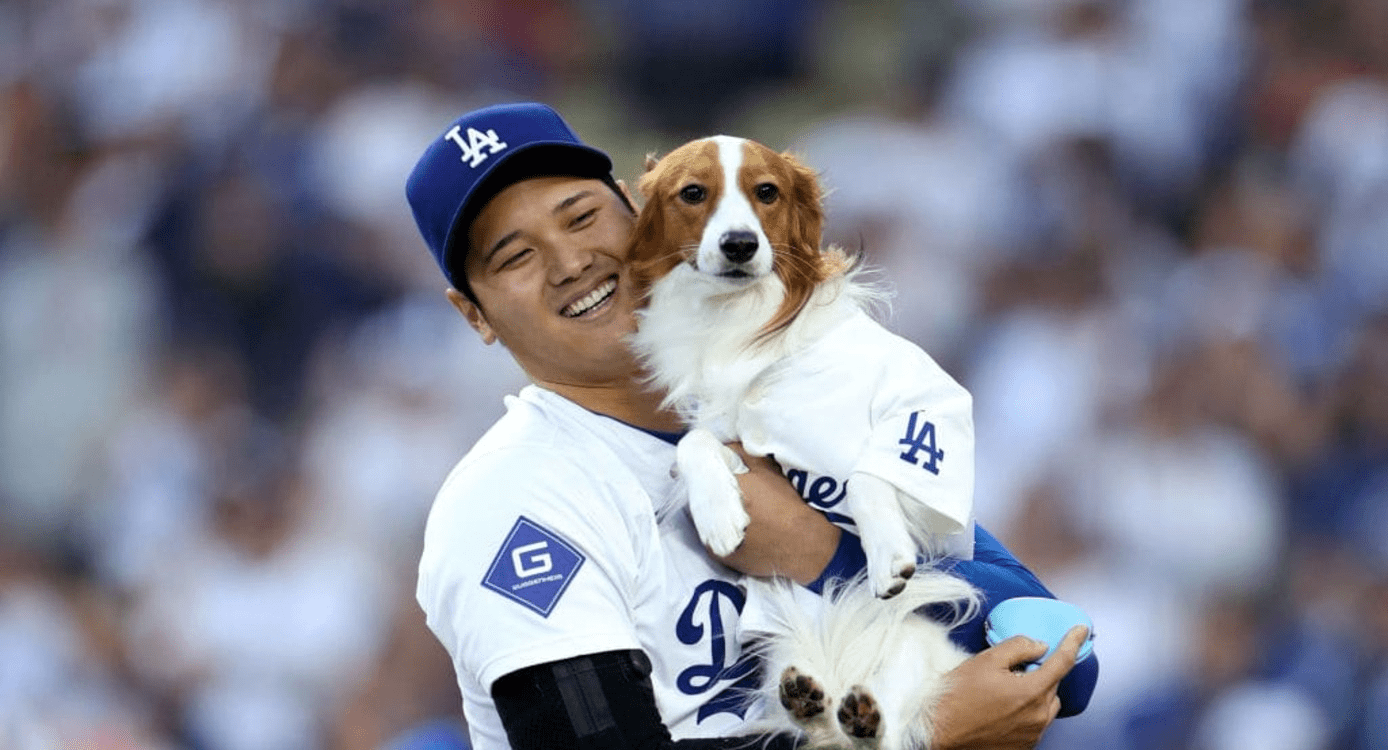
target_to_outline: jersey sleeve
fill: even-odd
[[[854,470],[879,477],[920,502],[931,524],[946,536],[967,531],[973,515],[974,467],[974,432],[971,394],[921,351],[901,354],[918,365],[914,367],[883,368],[871,408],[872,426],[868,443]]]
[[[639,648],[632,612],[640,567],[641,530],[598,476],[580,470],[564,457],[512,448],[467,462],[454,471],[439,492],[427,524],[416,595],[432,631],[447,648],[459,672],[473,675],[483,686],[489,686],[500,676],[528,666],[594,652]]]

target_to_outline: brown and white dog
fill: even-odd
[[[630,255],[637,280],[648,296],[632,346],[690,429],[677,447],[678,473],[687,486],[690,512],[705,546],[722,557],[740,545],[748,520],[734,476],[746,468],[725,443],[739,440],[751,455],[771,455],[816,488],[841,487],[838,498],[820,497],[816,503],[834,519],[855,524],[868,560],[866,581],[837,590],[837,606],[809,605],[814,616],[802,616],[793,589],[770,587],[764,590],[775,625],[765,651],[769,673],[783,676],[772,689],[789,722],[817,744],[893,747],[921,746],[929,737],[929,706],[943,674],[965,658],[943,626],[912,614],[919,606],[954,602],[970,613],[977,597],[969,584],[938,572],[916,573],[917,557],[971,550],[973,440],[970,395],[919,348],[884,329],[863,312],[876,293],[857,279],[855,264],[840,249],[820,249],[823,215],[818,177],[794,158],[749,140],[718,136],[687,143],[658,161],[650,160],[638,187],[645,198]]]

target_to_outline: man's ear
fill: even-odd
[[[478,333],[484,343],[488,345],[493,344],[497,339],[496,335],[490,326],[481,308],[455,288],[449,287],[445,293],[449,301],[467,321],[470,326]]]
[[[617,178],[616,183],[621,193],[625,198],[628,205],[634,209],[637,204],[633,197],[629,187],[625,181]]]

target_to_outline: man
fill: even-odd
[[[745,603],[738,573],[781,575],[812,587],[861,565],[861,549],[800,499],[769,461],[753,459],[739,480],[753,518],[745,543],[725,561],[705,553],[686,514],[677,511],[670,471],[681,424],[649,389],[623,338],[634,329],[638,301],[624,259],[635,212],[606,155],[582,143],[556,113],[540,104],[489,107],[464,115],[430,145],[410,176],[407,192],[420,231],[451,285],[447,297],[485,342],[504,344],[534,383],[507,400],[507,414],[473,447],[444,482],[428,520],[417,593],[431,628],[453,658],[476,748],[668,747],[746,746],[743,691],[759,678],[737,641],[737,619]],[[1085,633],[1076,630],[1040,668],[1024,674],[1009,669],[1043,654],[1046,646],[1015,639],[983,652],[955,670],[951,690],[938,707],[938,747],[1031,747],[1059,709],[1056,686],[1072,666]]]

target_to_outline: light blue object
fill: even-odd
[[[460,717],[449,717],[426,720],[405,729],[390,739],[380,750],[471,750],[466,728]]]
[[[1094,632],[1092,621],[1084,611],[1073,604],[1053,599],[1038,597],[1019,597],[1003,601],[993,608],[985,622],[985,634],[989,645],[995,645],[1014,636],[1020,635],[1046,643],[1049,648],[1037,663],[1029,666],[1028,670],[1033,669],[1053,653],[1069,630],[1079,624],[1088,628],[1089,635],[1077,654],[1076,663],[1083,661],[1091,655]]]

